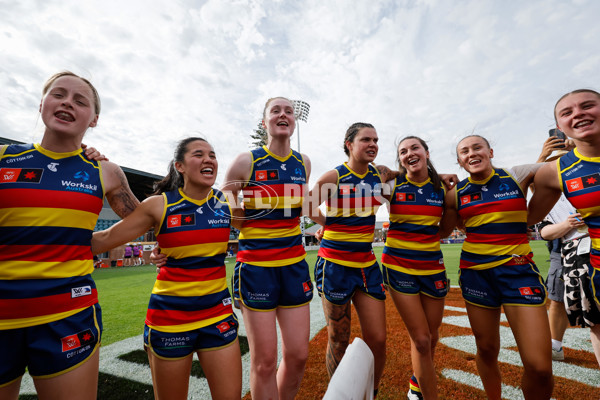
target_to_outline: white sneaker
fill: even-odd
[[[407,396],[408,400],[423,400],[423,397],[421,393],[419,392],[414,391],[410,389],[408,390]]]
[[[558,350],[552,349],[552,360],[561,361],[563,361],[565,358],[563,349],[562,347]]]

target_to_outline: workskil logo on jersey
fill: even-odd
[[[18,182],[35,183],[39,183],[41,180],[43,172],[43,169],[37,168],[0,168],[0,183],[11,183]]]

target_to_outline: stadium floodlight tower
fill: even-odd
[[[310,105],[306,102],[301,100],[291,100],[294,107],[294,113],[296,120],[298,147],[297,151],[300,153],[300,127],[299,121],[304,121],[306,124],[310,109]],[[303,246],[305,246],[305,228],[304,230],[305,222],[305,217],[301,215],[300,219],[301,237]],[[308,182],[305,183],[308,184]]]
[[[306,102],[301,100],[291,100],[294,107],[294,112],[297,123],[299,121],[304,121],[306,124],[310,109],[310,105]],[[300,132],[299,123],[296,124],[297,132],[298,148],[298,152],[300,152]]]

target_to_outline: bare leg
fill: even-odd
[[[444,299],[437,299],[424,295],[408,295],[390,290],[392,297],[409,333],[411,342],[411,359],[414,373],[418,381],[422,393],[425,399],[437,399],[437,378],[433,361],[433,354],[439,335],[438,331],[443,317]]]
[[[197,352],[198,358],[208,382],[212,400],[238,400],[241,398],[242,384],[242,373],[241,356],[239,342],[236,340],[232,345],[220,349],[209,351],[201,351]]]
[[[99,363],[99,348],[97,348],[94,354],[78,367],[71,371],[51,378],[34,378],[34,382],[39,399],[44,400],[72,399],[93,400],[97,398]]]
[[[13,400],[17,400],[19,395],[22,377],[20,377],[8,385],[0,388],[0,399]]]
[[[377,300],[370,297],[361,291],[356,291],[352,300],[355,306],[360,322],[363,339],[373,353],[374,357],[374,387],[376,391],[379,387],[379,382],[384,369],[386,358],[386,329],[385,306],[384,301]]]
[[[169,360],[160,358],[151,351],[146,349],[148,356],[152,377],[155,400],[183,400],[187,399],[189,387],[189,379],[193,357],[192,354],[182,359]]]
[[[549,324],[550,322],[551,339],[553,339],[562,342],[563,340],[564,334],[569,324],[568,318],[565,310],[564,303],[550,300],[550,304],[548,312]]]
[[[522,379],[522,388],[525,399],[550,399],[553,387],[552,365],[550,339],[550,331],[547,313],[544,307],[510,306],[505,306],[504,310],[514,335],[524,367],[524,373]]]
[[[597,324],[590,328],[590,334],[591,340],[595,355],[599,365],[600,365],[600,324]]]
[[[466,307],[468,316],[473,333],[475,337],[477,347],[476,362],[477,368],[487,395],[488,399],[493,400],[501,400],[501,374],[498,365],[498,357],[500,346],[499,324],[500,320],[500,309],[483,308],[466,302]]]
[[[279,399],[284,400],[288,399],[293,400],[298,392],[304,372],[307,359],[310,334],[310,309],[308,304],[303,306],[294,308],[277,308],[277,317],[282,337],[282,359],[279,365],[277,373],[277,382]]]
[[[326,365],[328,374],[330,378],[334,373],[342,358],[349,343],[351,322],[350,303],[341,306],[333,304],[323,297],[322,301],[324,313],[326,319],[328,335],[328,345],[326,353]]]
[[[277,348],[276,311],[254,311],[249,309],[242,304],[241,307],[250,348],[251,359],[250,384],[252,397],[256,399],[278,399],[278,393],[276,376],[277,362]]]

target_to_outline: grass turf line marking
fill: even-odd
[[[594,387],[600,387],[600,375],[596,369],[588,368],[575,365],[565,362],[553,361],[553,375],[582,383]],[[510,328],[504,326],[500,326],[500,349],[498,361],[521,367],[522,363],[518,352],[510,349],[516,347],[516,342]],[[440,342],[448,347],[474,355],[476,354],[476,346],[474,336],[451,336],[442,338],[441,337]],[[582,345],[584,342],[582,335],[582,331],[586,332],[589,338],[589,329],[568,329],[565,335],[565,343],[576,342]],[[452,317],[444,317],[442,322],[461,327],[470,327],[467,316],[454,316]],[[587,345],[580,349],[588,352],[593,353],[593,349],[589,340]]]
[[[483,385],[479,376],[468,372],[451,369],[444,369],[441,374],[446,378],[466,385],[484,391]],[[501,395],[502,399],[515,400],[523,400],[523,395],[522,390],[508,385],[502,384]]]

